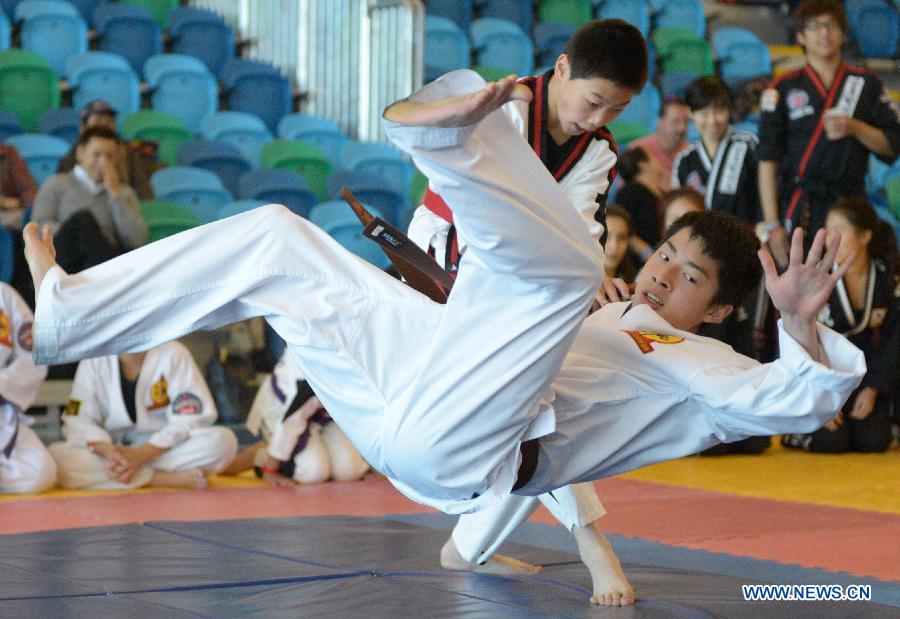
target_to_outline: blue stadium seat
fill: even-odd
[[[140,79],[126,59],[121,56],[107,52],[92,51],[72,56],[66,61],[66,72],[72,91],[72,104],[74,108],[81,109],[88,103],[96,99],[101,99],[105,101],[123,117],[136,112],[140,107]]]
[[[89,26],[93,23],[94,12],[99,6],[107,4],[110,0],[66,0],[77,8],[82,17]]]
[[[277,133],[280,138],[310,143],[318,147],[335,167],[340,166],[342,150],[349,140],[337,124],[329,118],[301,113],[293,113],[282,117],[277,126]]]
[[[209,223],[217,218],[219,208],[233,199],[215,174],[203,169],[181,166],[172,166],[156,171],[151,178],[151,185],[157,199],[170,201],[189,207],[198,217],[201,223]]]
[[[15,249],[14,240],[11,232],[0,224],[0,281],[8,283],[12,281],[15,259]]]
[[[100,50],[118,54],[127,60],[136,73],[142,76],[145,62],[151,57],[163,53],[163,36],[159,25],[148,11],[140,7],[117,2],[102,5],[96,9],[94,16],[95,34],[97,38]]]
[[[472,0],[425,0],[426,14],[447,18],[455,22],[464,32],[468,31],[473,15],[473,4]]]
[[[478,15],[482,18],[487,17],[503,19],[515,23],[524,33],[529,34],[532,32],[533,22],[533,0],[476,0],[475,3],[478,9]]]
[[[259,116],[270,130],[275,133],[279,119],[292,111],[292,94],[289,81],[270,65],[256,61],[237,58],[231,61],[223,74],[222,85],[225,92],[227,107],[230,110],[252,113]]]
[[[538,66],[554,66],[558,57],[563,51],[566,44],[576,30],[575,26],[570,24],[538,22],[534,28],[534,39],[538,54]]]
[[[887,3],[877,0],[871,0],[867,2],[857,3],[851,23],[851,31],[862,55],[872,58],[898,58],[898,41],[900,41],[900,10],[896,7],[890,7]]]
[[[890,170],[891,166],[884,162],[875,155],[870,153],[868,161],[867,173],[865,179],[865,183],[867,194],[871,196],[880,194],[884,192],[886,179]]]
[[[9,49],[11,45],[11,24],[9,18],[4,11],[0,11],[0,51]]]
[[[49,177],[55,174],[59,160],[67,154],[71,147],[69,143],[62,139],[54,136],[34,133],[24,133],[8,137],[6,142],[15,148],[26,162],[31,175],[39,186]]]
[[[424,59],[426,70],[425,82],[430,82],[445,73],[453,70],[470,67],[471,62],[471,47],[466,33],[450,19],[438,16],[426,15],[424,29]]]
[[[473,47],[475,51],[478,65],[501,68],[520,75],[530,75],[534,69],[534,47],[530,38],[515,24],[502,19],[490,18],[481,18],[473,21],[469,31]]]
[[[8,137],[26,132],[17,116],[5,110],[0,110],[0,141],[6,141]]]
[[[630,23],[640,30],[644,37],[648,38],[651,28],[651,21],[652,9],[648,0],[601,0],[595,11],[595,17],[599,19],[609,19],[618,18]]]
[[[704,8],[701,0],[665,0],[655,17],[653,28],[678,28],[690,30],[700,37],[705,37],[706,31],[706,18]]]
[[[638,123],[645,127],[649,133],[654,132],[661,107],[661,96],[658,90],[653,84],[648,81],[641,92],[632,98],[631,102],[617,118],[620,121],[625,121]]]
[[[395,191],[404,196],[409,195],[410,185],[415,172],[414,168],[407,160],[401,151],[390,145],[377,142],[359,142],[349,141],[343,150],[341,160],[341,167],[346,169],[359,170],[371,172],[386,180]]]
[[[201,126],[201,135],[208,140],[219,140],[227,142],[237,147],[254,167],[258,167],[260,163],[260,157],[263,146],[273,140],[273,136],[260,118],[252,114],[232,111],[221,111],[213,114],[205,119]]]
[[[330,199],[335,200],[341,199],[341,189],[346,186],[360,202],[373,206],[384,215],[386,220],[395,225],[399,224],[402,211],[406,203],[404,195],[396,192],[385,179],[375,174],[360,170],[339,169],[333,172],[328,182],[328,194]]]
[[[363,226],[359,220],[347,204],[343,200],[323,202],[317,205],[310,211],[309,220],[321,228],[345,248],[365,260],[379,268],[384,269],[390,266],[390,262],[378,244],[363,236]],[[374,216],[384,218],[377,210],[369,205],[365,205]]]
[[[0,0],[0,8],[7,17],[11,19],[15,15],[15,11],[16,7],[22,0]]]
[[[70,107],[61,107],[52,110],[48,110],[39,116],[37,125],[39,133],[54,136],[64,140],[73,146],[77,140],[79,135],[80,120],[80,112]]]
[[[252,199],[248,199],[244,200],[239,200],[230,202],[219,208],[217,218],[220,220],[258,208],[267,204],[265,201]]]
[[[317,196],[301,176],[292,172],[282,170],[260,169],[248,172],[240,177],[238,195],[239,199],[256,199],[268,203],[282,204],[298,215],[306,218],[310,211],[319,201]]]
[[[87,50],[87,24],[75,6],[61,0],[24,0],[16,6],[15,22],[23,22],[20,33],[22,48],[40,55],[46,59],[54,71],[59,75],[65,75],[65,65],[67,57]]]
[[[181,146],[178,155],[178,164],[182,166],[196,167],[213,172],[218,176],[227,190],[233,195],[237,194],[239,177],[253,167],[236,146],[224,141],[212,141],[200,139],[187,142]]]
[[[151,101],[153,109],[172,114],[180,118],[191,132],[197,134],[204,119],[216,111],[218,104],[218,93],[216,80],[203,63],[197,58],[180,54],[160,54],[147,59],[144,68],[144,75],[151,92]]]
[[[221,16],[211,11],[188,6],[177,7],[170,15],[168,34],[172,52],[193,56],[203,61],[217,79],[221,79],[226,66],[235,56],[235,37],[233,32]]]
[[[772,71],[771,57],[768,47],[751,31],[740,28],[729,27],[719,29],[711,35],[711,42],[715,52],[719,75],[731,86],[759,77],[770,75]]]

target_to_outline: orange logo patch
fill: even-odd
[[[11,348],[14,346],[11,338],[11,322],[9,317],[4,312],[0,311],[0,345],[5,345]]]
[[[153,383],[150,390],[150,394],[152,403],[148,406],[148,410],[154,410],[166,407],[171,403],[167,392],[168,384],[164,374],[157,382]]]
[[[677,336],[663,335],[645,331],[625,331],[634,341],[642,353],[646,354],[654,350],[652,343],[667,344],[674,344],[684,341],[684,338]]]

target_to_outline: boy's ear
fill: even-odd
[[[561,79],[565,80],[569,78],[571,69],[567,54],[563,53],[557,57],[555,68],[555,75]]]
[[[712,304],[707,309],[704,314],[703,322],[714,324],[720,323],[732,313],[734,308],[732,304]]]

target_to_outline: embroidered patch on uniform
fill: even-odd
[[[778,89],[767,89],[762,92],[760,105],[761,111],[768,112],[774,112],[777,106],[780,97]]]
[[[74,416],[79,414],[82,401],[74,398],[69,398],[63,412],[64,415],[69,415]]]
[[[172,407],[174,413],[180,415],[199,415],[202,411],[202,401],[198,396],[190,392],[183,392],[175,398]]]
[[[33,322],[29,321],[22,324],[19,328],[17,334],[17,340],[20,347],[29,352],[31,352],[33,348]]]
[[[159,380],[152,384],[150,390],[151,403],[147,408],[147,410],[155,410],[166,407],[170,404],[170,399],[167,392],[168,384],[164,375],[162,375]]]
[[[801,89],[792,89],[787,93],[786,102],[789,109],[794,110],[806,106],[809,102],[809,96],[807,92]]]
[[[873,308],[871,311],[871,316],[869,324],[869,328],[876,329],[874,328],[879,328],[883,325],[887,312],[887,308]]]
[[[10,331],[11,327],[10,318],[2,311],[0,311],[0,345],[5,345],[12,348],[13,344]]]
[[[652,343],[667,344],[674,344],[684,341],[683,337],[660,334],[644,331],[625,331],[634,341],[642,353],[646,354],[654,350]]]

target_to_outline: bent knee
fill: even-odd
[[[203,461],[199,467],[207,473],[216,474],[225,469],[236,456],[238,448],[238,441],[233,431],[228,428],[216,426],[192,432],[190,439],[193,443],[192,448],[203,454],[198,458]]]
[[[297,458],[295,461],[295,468],[293,478],[296,482],[303,484],[313,484],[327,482],[331,477],[331,469],[327,456],[313,458]]]

